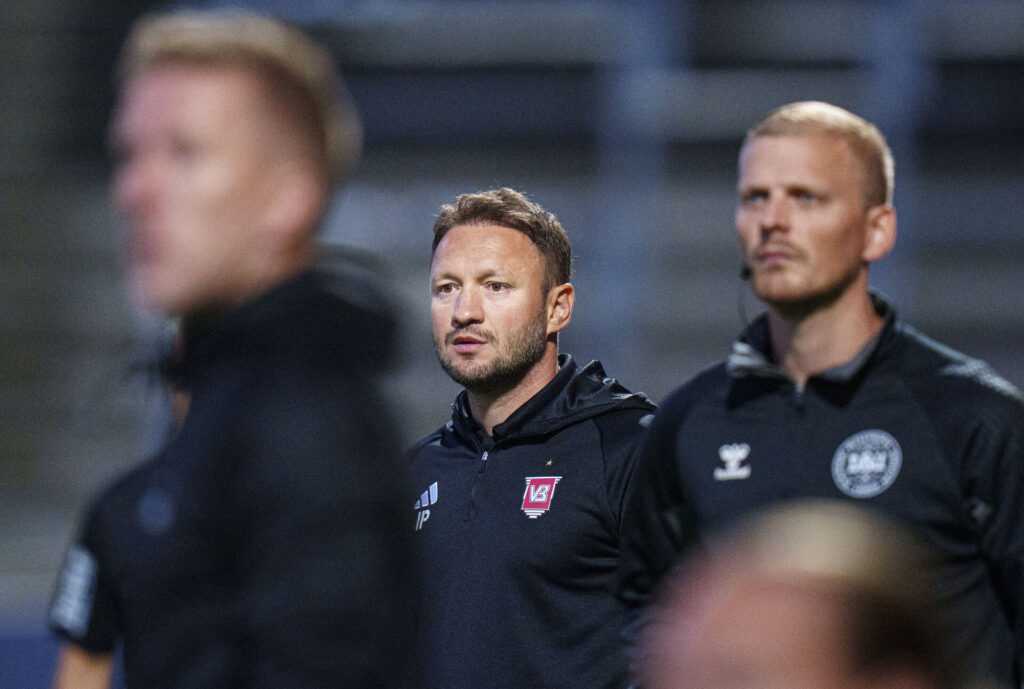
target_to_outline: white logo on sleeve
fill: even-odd
[[[751,449],[747,443],[722,445],[719,449],[719,458],[726,466],[714,468],[714,477],[716,481],[740,480],[749,478],[751,471],[751,466],[742,464],[749,456]]]
[[[76,545],[69,549],[61,572],[58,592],[51,609],[50,617],[54,625],[65,630],[74,637],[82,637],[87,631],[95,594],[98,567],[95,558],[88,549]]]
[[[846,439],[837,450],[832,460],[832,476],[837,487],[848,496],[861,499],[874,497],[882,493],[893,484],[901,468],[902,456],[901,449],[894,437],[885,431],[875,429],[858,432]]]
[[[421,530],[423,526],[430,516],[430,511],[429,507],[437,502],[438,498],[438,485],[436,481],[424,491],[416,502],[414,508],[417,512],[416,525],[415,530]]]

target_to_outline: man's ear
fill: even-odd
[[[547,314],[547,335],[562,331],[570,322],[574,305],[574,287],[569,283],[564,283],[550,289],[547,296],[546,310]]]
[[[263,215],[263,222],[274,242],[284,246],[304,241],[311,235],[322,218],[327,200],[327,186],[325,181],[307,166],[284,164],[276,174],[272,175],[273,181],[268,190]]]
[[[896,210],[888,203],[868,208],[867,215],[866,239],[864,251],[862,257],[865,262],[872,263],[886,256],[892,249],[895,243],[897,231]]]

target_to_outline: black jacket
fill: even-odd
[[[880,300],[876,305],[887,318],[882,332],[852,362],[810,378],[802,392],[770,359],[766,321],[761,317],[736,344],[729,360],[705,371],[673,393],[660,409],[645,440],[625,535],[620,595],[634,608],[647,605],[659,580],[689,546],[754,509],[779,501],[805,497],[845,499],[895,518],[917,531],[939,556],[940,594],[956,629],[958,647],[970,656],[970,670],[1008,682],[1024,654],[1024,408],[1019,392],[982,363],[932,341],[900,321]]]
[[[427,669],[422,686],[428,689],[478,689],[605,688],[625,685],[625,664],[619,631],[626,608],[615,599],[613,586],[619,553],[619,529],[634,465],[635,446],[653,406],[642,394],[631,393],[606,375],[597,361],[581,369],[565,354],[557,377],[488,435],[470,415],[465,391],[456,399],[452,421],[422,441],[413,452],[417,486],[415,529],[424,563],[422,633]]]
[[[381,687],[396,686],[391,670],[400,670],[408,653],[408,580],[411,540],[397,507],[404,483],[396,460],[394,422],[376,393],[376,380],[394,340],[390,319],[337,297],[335,283],[313,272],[282,285],[237,310],[208,320],[186,334],[184,371],[192,402],[185,422],[160,453],[113,484],[90,508],[80,538],[70,551],[50,613],[58,634],[92,652],[109,652],[122,643],[127,686],[151,689]]]

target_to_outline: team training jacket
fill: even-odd
[[[414,448],[413,462],[420,492],[408,526],[416,531],[424,564],[422,637],[427,673],[423,686],[429,689],[596,689],[625,686],[626,670],[620,632],[626,609],[613,593],[619,553],[619,530],[640,434],[654,407],[644,395],[630,392],[605,374],[598,361],[579,369],[569,355],[561,355],[557,377],[493,431],[492,439],[470,415],[465,390],[455,401],[452,420]]]
[[[412,538],[400,513],[402,456],[394,437],[391,416],[375,390],[393,339],[393,325],[380,308],[357,306],[354,297],[366,297],[368,288],[310,272],[279,286],[244,306],[187,329],[183,370],[192,401],[186,420],[163,450],[110,486],[88,511],[81,534],[69,551],[51,611],[51,624],[65,640],[95,654],[123,648],[126,686],[150,689],[254,689],[393,688],[392,672],[399,672],[412,651],[410,627]]]
[[[984,364],[932,341],[899,320],[882,301],[875,306],[886,317],[882,332],[850,363],[810,378],[802,391],[768,357],[768,331],[762,316],[735,345],[730,359],[702,373],[671,395],[657,414],[643,449],[625,535],[621,594],[633,606],[647,605],[657,581],[676,561],[680,552],[707,533],[769,503],[804,497],[844,499],[881,512],[916,529],[937,552],[942,599],[957,632],[957,645],[970,655],[970,669],[1011,684],[1014,662],[1024,657],[1024,407],[1019,392]]]

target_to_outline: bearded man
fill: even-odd
[[[423,560],[421,641],[427,669],[424,686],[434,689],[527,687],[604,688],[626,686],[627,665],[619,631],[627,610],[612,592],[619,555],[619,531],[640,435],[655,406],[642,394],[632,393],[607,376],[598,361],[580,368],[568,354],[558,354],[558,334],[570,323],[575,295],[570,279],[571,249],[566,233],[554,216],[511,188],[459,196],[453,205],[444,205],[435,224],[430,278],[432,330],[441,366],[464,389],[454,402],[452,420],[422,441],[412,453],[419,494],[411,500],[417,513],[409,528],[415,528]]]

